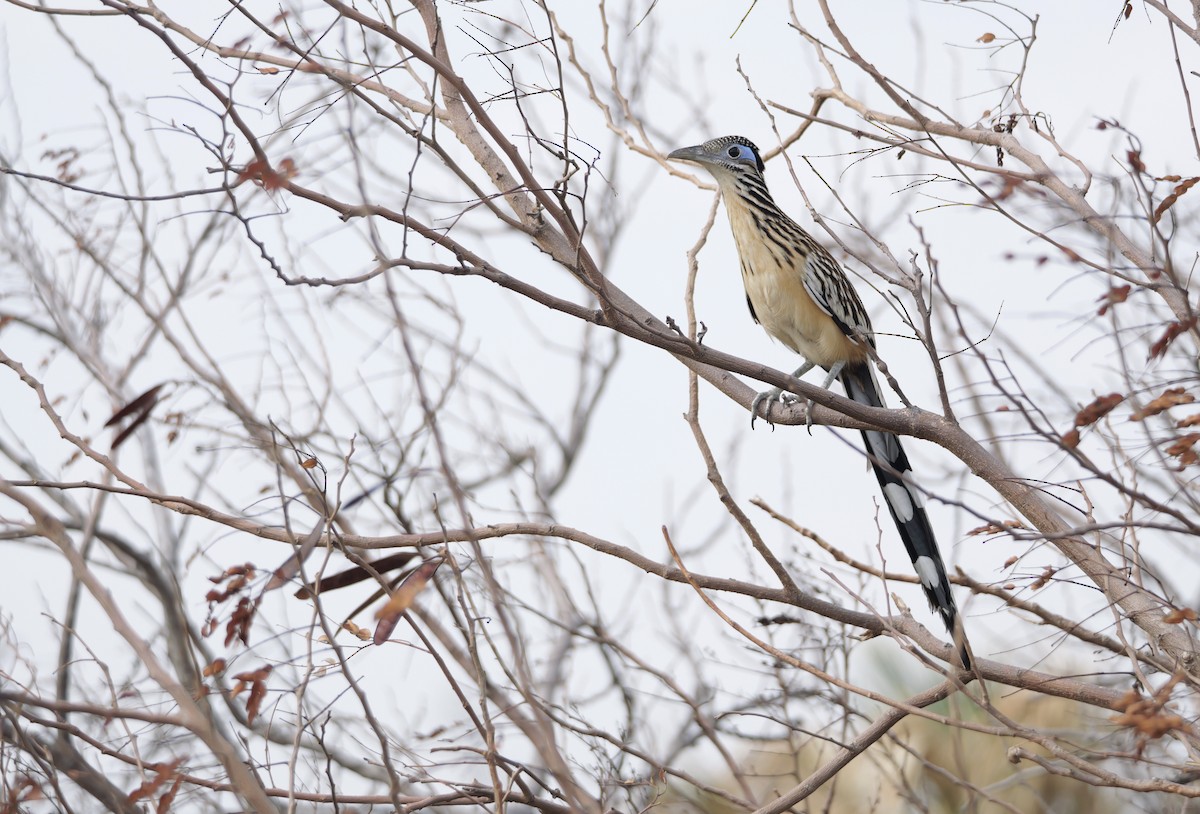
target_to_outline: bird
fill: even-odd
[[[866,309],[846,274],[834,257],[775,203],[765,181],[765,166],[758,148],[747,138],[734,135],[711,139],[699,145],[673,150],[667,158],[699,165],[717,181],[738,252],[743,283],[751,317],[770,335],[803,358],[805,363],[792,374],[798,378],[817,366],[828,372],[822,387],[827,389],[839,379],[850,399],[873,408],[885,406],[871,363],[876,341]],[[962,668],[971,670],[971,655],[941,555],[925,509],[922,491],[914,483],[910,464],[896,434],[875,430],[862,431],[868,457],[892,517],[932,610],[937,613],[957,646]],[[751,406],[751,425],[764,400],[769,423],[770,402],[786,398],[780,387],[757,395]]]

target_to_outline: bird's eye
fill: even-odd
[[[741,157],[741,147],[737,145],[733,145],[728,149],[727,153],[729,157],[737,159]]]

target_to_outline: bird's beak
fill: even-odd
[[[708,163],[707,156],[700,145],[675,149],[668,155],[668,159],[687,161],[703,164]]]

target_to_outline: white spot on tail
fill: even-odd
[[[931,557],[923,555],[918,557],[914,563],[915,569],[923,586],[927,589],[932,590],[936,589],[940,583],[940,578],[936,564]]]
[[[883,433],[875,431],[867,431],[870,441],[869,445],[871,454],[884,463],[891,465],[898,459],[900,450],[898,442],[895,436],[889,433]]]
[[[925,504],[924,496],[920,489],[908,481],[908,477],[911,477],[911,472],[903,474],[906,476],[906,487],[915,505],[919,508],[924,508]]]
[[[889,504],[901,522],[910,522],[914,516],[914,506],[909,492],[904,485],[897,483],[888,483],[883,489]]]

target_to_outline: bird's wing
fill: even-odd
[[[846,275],[837,262],[826,250],[818,246],[809,252],[805,263],[804,286],[806,291],[820,309],[834,320],[845,335],[852,337],[865,336],[874,347],[874,335],[868,315],[857,293]]]

